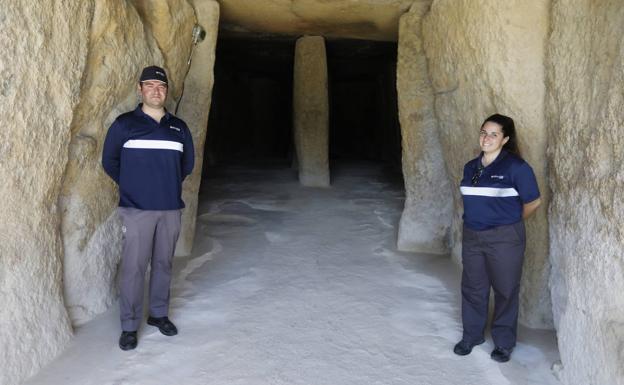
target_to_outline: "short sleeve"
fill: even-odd
[[[185,134],[183,147],[184,149],[182,161],[182,179],[186,179],[186,176],[190,175],[194,167],[194,162],[195,158],[194,147],[192,138],[192,134],[186,124],[183,124]]]
[[[461,186],[468,186],[470,185],[470,181],[472,178],[473,173],[471,165],[472,161],[470,161],[464,165],[463,171],[463,175],[462,179],[460,183]]]
[[[120,171],[120,166],[121,150],[126,139],[124,133],[124,131],[119,119],[116,119],[110,127],[105,138],[102,154],[102,165],[106,173],[119,185]]]
[[[516,169],[514,175],[514,182],[515,188],[518,192],[521,200],[524,204],[532,202],[540,197],[539,189],[535,175],[532,169],[528,163],[524,162]]]

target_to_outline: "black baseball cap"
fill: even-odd
[[[160,67],[156,66],[148,66],[143,69],[140,78],[139,82],[142,82],[152,80],[160,81],[166,84],[168,84],[167,76],[165,70]]]

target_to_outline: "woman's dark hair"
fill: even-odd
[[[518,144],[514,122],[512,118],[499,114],[493,114],[484,120],[484,121],[481,127],[482,129],[486,122],[492,122],[497,124],[501,126],[504,137],[509,137],[509,140],[504,144],[503,148],[511,153],[515,154],[516,156],[521,157],[521,154],[519,149]]]

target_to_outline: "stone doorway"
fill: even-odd
[[[218,39],[214,72],[215,81],[204,154],[204,177],[210,168],[227,165],[292,164],[297,168],[297,149],[294,142],[293,99],[295,56],[297,36],[232,36],[227,34]],[[323,155],[332,169],[342,162],[368,162],[377,164],[396,174],[401,175],[401,138],[397,107],[396,72],[397,43],[347,39],[323,39],[324,50],[321,54],[326,64],[326,85],[324,89],[328,112]],[[304,90],[302,103],[306,103],[309,90]]]

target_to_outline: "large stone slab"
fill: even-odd
[[[543,206],[527,223],[528,241],[521,288],[521,322],[531,327],[552,327],[551,305],[548,284],[550,265],[548,259],[548,225],[546,215],[549,198],[549,189],[546,180],[546,123],[544,103],[546,89],[545,74],[545,50],[549,29],[549,2],[542,0],[515,0],[502,2],[495,0],[470,1],[438,0],[433,2],[423,22],[424,47],[435,98],[435,111],[439,126],[442,151],[455,196],[451,238],[453,258],[460,259],[462,211],[459,185],[464,163],[478,155],[478,132],[483,119],[496,112],[511,116],[516,122],[521,150],[525,159],[531,164],[536,174],[542,195]]]
[[[564,384],[624,384],[624,204],[624,139],[622,125],[624,121],[624,53],[622,43],[624,32],[624,8],[621,1],[560,0],[552,2],[552,32],[549,44],[548,79],[551,86],[548,96],[548,119],[550,131],[550,185],[554,194],[550,209],[550,222],[552,271],[550,280],[554,316],[563,367],[560,376]]]
[[[193,2],[194,11],[198,24],[206,31],[205,40],[197,44],[194,49],[190,68],[186,77],[184,87],[184,94],[179,107],[178,114],[188,125],[193,135],[195,150],[195,166],[193,172],[184,182],[182,196],[186,206],[183,212],[181,233],[176,248],[176,255],[190,255],[193,244],[198,204],[198,196],[201,180],[204,152],[204,146],[208,129],[207,128],[214,81],[214,72],[215,53],[219,23],[219,4],[214,1],[199,0]]]
[[[299,179],[302,185],[316,187],[326,187],[330,185],[329,166],[329,118],[327,62],[324,38],[319,36],[305,36],[297,40],[295,50],[293,90],[293,126],[299,173]]]
[[[397,41],[398,21],[401,15],[408,10],[414,0],[257,0],[252,1],[244,0],[219,0],[222,10],[223,23],[222,28],[225,33],[267,33],[291,35],[321,35],[327,37],[351,38],[377,40]]]
[[[117,291],[115,279],[121,250],[121,237],[120,224],[115,213],[118,202],[117,187],[101,168],[101,152],[107,129],[118,114],[135,108],[138,102],[137,79],[143,66],[154,64],[164,65],[163,57],[153,36],[147,32],[140,14],[131,3],[103,0],[95,3],[90,33],[83,37],[89,41],[89,53],[83,77],[79,103],[75,110],[71,128],[72,135],[60,203],[62,210],[62,228],[64,251],[64,289],[66,305],[74,324],[82,324],[108,308],[115,301]],[[171,73],[172,78],[181,78],[179,74]],[[162,20],[171,25],[176,25],[170,20]]]
[[[402,166],[405,184],[406,200],[399,225],[398,240],[398,248],[402,250],[427,253],[444,254],[448,252],[449,242],[448,236],[451,220],[454,194],[446,171],[439,138],[439,129],[434,109],[434,90],[430,83],[427,62],[422,42],[422,18],[429,9],[429,4],[417,3],[401,19],[399,31],[397,74],[397,88],[402,140]]]
[[[63,301],[62,243],[60,233],[60,210],[58,202],[64,172],[68,159],[68,151],[71,135],[70,125],[73,111],[78,102],[81,78],[87,57],[87,37],[94,2],[60,0],[53,2],[36,2],[25,0],[8,0],[3,2],[0,13],[0,114],[3,123],[0,132],[0,225],[0,298],[2,309],[0,313],[0,384],[17,384],[48,362],[65,347],[72,334],[71,325]]]

